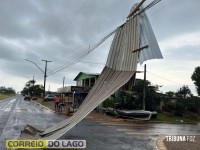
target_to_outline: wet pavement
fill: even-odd
[[[20,135],[22,129],[28,124],[38,127],[41,129],[45,129],[55,123],[67,118],[66,116],[61,116],[54,113],[39,106],[32,102],[28,101],[24,101],[22,96],[19,95],[14,97],[5,99],[0,101],[0,137],[1,135],[0,150],[6,149],[5,148],[5,140],[3,139],[17,139]]]
[[[195,135],[200,134],[200,125],[192,125],[185,124],[181,125],[176,124],[146,123],[138,123],[119,121],[115,121],[110,117],[102,115],[99,115],[99,117],[87,117],[80,123],[63,136],[62,135],[61,139],[82,139],[87,141],[87,150],[98,150],[102,149],[107,150],[114,150],[118,149],[123,150],[150,150],[157,149],[156,145],[156,141],[160,135],[173,135],[184,134]],[[63,115],[59,115],[52,112],[32,102],[28,101],[24,101],[22,96],[17,96],[0,101],[0,131],[1,139],[4,140],[5,138],[10,139],[15,139],[19,137],[21,131],[27,123],[38,127],[44,129],[54,124],[55,123],[68,118],[67,116]],[[5,145],[0,143],[0,150],[5,150]]]

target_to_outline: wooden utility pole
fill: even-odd
[[[64,94],[64,87],[65,79],[65,75],[63,78],[63,86],[62,95],[63,101],[65,97]]]
[[[50,92],[50,86],[49,84],[48,92]]]
[[[145,110],[145,105],[146,91],[146,63],[144,66],[144,75],[143,88],[143,110]]]
[[[63,91],[64,93],[64,88],[65,76],[63,78]]]
[[[33,76],[33,88],[35,83],[34,76],[33,74]]]
[[[47,74],[46,76],[47,68],[47,64],[48,62],[52,62],[53,61],[43,60],[41,61],[45,61],[45,66],[44,79],[44,85],[43,98],[45,97],[45,92],[46,80]]]

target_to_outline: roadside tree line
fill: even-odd
[[[153,86],[150,81],[146,81],[145,85],[146,87],[146,91],[145,106],[146,110],[155,111],[161,111],[160,109],[160,105],[161,101],[165,101],[165,105],[163,109],[164,111],[173,112],[175,115],[182,116],[185,112],[200,113],[200,96],[200,83],[200,67],[196,67],[192,75],[191,76],[192,82],[193,80],[196,87],[196,88],[198,96],[194,96],[191,92],[191,91],[187,85],[183,85],[181,88],[176,91],[171,91],[164,93],[166,94],[160,93],[158,92],[160,86],[156,85],[157,86]],[[131,109],[133,110],[142,109],[143,89],[143,80],[139,79],[136,79],[135,85],[133,89],[134,90],[128,91],[118,90],[118,91],[105,101],[103,103],[103,107],[115,107],[121,109]],[[171,100],[175,100],[172,104]]]
[[[0,88],[0,93],[3,94],[15,94],[16,93],[14,89],[12,87],[8,87],[2,86]]]

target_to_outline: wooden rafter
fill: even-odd
[[[132,10],[129,14],[127,18],[130,18],[133,14],[134,16],[134,13],[138,11],[140,6],[147,0],[143,0],[135,7],[136,8]]]
[[[148,46],[147,44],[146,46],[144,46],[135,50],[131,51],[134,53],[138,51],[140,51],[149,47]]]

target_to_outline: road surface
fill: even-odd
[[[87,142],[87,149],[90,150],[96,149],[94,150],[114,150],[118,149],[125,150],[152,150],[157,149],[155,142],[159,135],[163,134],[167,135],[188,134],[192,135],[200,134],[200,125],[184,125],[162,124],[143,124],[123,122],[114,122],[102,119],[92,119],[88,117],[81,122],[72,129],[67,133],[60,138],[63,139],[85,139]],[[19,95],[14,97],[5,99],[0,101],[0,131],[1,139],[4,140],[5,138],[10,139],[15,139],[19,137],[21,129],[27,124],[30,124],[44,129],[50,126],[55,123],[68,118],[67,116],[62,115],[58,115],[32,102],[28,101],[24,101],[22,96]],[[0,149],[3,150],[6,148],[3,141],[0,145]]]

